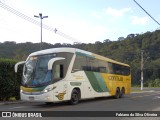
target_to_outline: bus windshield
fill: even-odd
[[[56,56],[55,54],[49,54],[49,55],[33,56],[30,57],[26,62],[23,69],[23,75],[22,84],[25,86],[41,86],[45,84],[46,84],[51,81],[51,71],[48,71],[48,61]]]

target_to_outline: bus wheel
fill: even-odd
[[[116,90],[115,97],[116,99],[120,98],[120,89],[118,87]]]
[[[123,86],[120,93],[120,98],[122,98],[124,96],[125,92],[125,88]]]
[[[77,104],[79,102],[80,98],[80,94],[75,88],[72,92],[71,97],[70,104],[73,105]]]

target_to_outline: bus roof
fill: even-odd
[[[75,48],[63,47],[59,48],[54,48],[42,50],[35,52],[32,53],[28,56],[34,56],[41,55],[54,53],[63,52],[68,52],[75,53]]]
[[[31,53],[29,56],[29,57],[32,56],[36,56],[46,54],[56,53],[61,52],[68,52],[72,53],[79,54],[90,57],[106,61],[113,63],[120,64],[120,65],[129,66],[128,64],[125,64],[111,59],[106,57],[104,57],[100,55],[96,54],[83,50],[75,48],[63,47],[59,48],[53,48],[39,51]]]

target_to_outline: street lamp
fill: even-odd
[[[40,24],[41,30],[40,34],[41,38],[40,50],[42,50],[42,19],[47,18],[49,17],[47,16],[42,16],[42,13],[39,13],[39,16],[35,15],[34,16],[34,17],[39,18],[40,18]]]

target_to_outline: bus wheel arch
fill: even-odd
[[[73,89],[71,94],[70,103],[71,105],[75,105],[78,104],[78,103],[81,98],[81,93],[80,88],[76,87],[78,88],[75,88]]]

